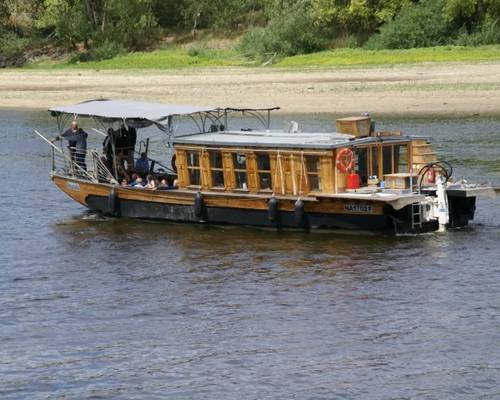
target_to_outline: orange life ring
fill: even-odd
[[[348,148],[343,148],[339,150],[338,150],[336,158],[336,165],[339,171],[344,172],[342,173],[347,173],[354,168],[355,161],[354,156],[354,154],[352,150]]]

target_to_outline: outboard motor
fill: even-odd
[[[445,231],[447,226],[449,222],[449,211],[447,195],[446,190],[446,178],[442,175],[438,174],[435,179],[436,180],[437,210],[437,214],[439,226],[439,231],[441,232]]]

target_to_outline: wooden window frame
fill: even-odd
[[[310,154],[306,154],[305,156],[304,154],[305,162],[305,172],[306,174],[308,191],[311,192],[322,192],[321,166],[321,157],[318,155]],[[316,163],[317,167],[316,171],[312,172],[309,170],[308,166],[309,164],[307,159],[311,157],[315,157],[317,159]],[[318,188],[316,189],[311,188],[311,181],[310,177],[312,176],[316,176],[318,181]]]
[[[399,166],[405,164],[400,164],[399,162],[397,166],[395,163],[395,146],[402,146],[406,147],[406,152],[407,156],[406,165],[407,172],[405,173],[409,173],[410,169],[410,143],[403,142],[401,143],[396,143],[386,144],[381,147],[384,148],[390,147],[390,158],[391,170],[389,174],[393,174],[396,173],[396,169],[399,173]],[[383,174],[383,161],[384,161],[382,158],[382,172]],[[383,149],[382,151],[382,157],[383,159]],[[388,175],[387,173],[382,175]],[[380,165],[380,161],[379,159],[379,163]]]
[[[396,171],[397,168],[398,173],[409,173],[410,171],[410,167],[409,163],[410,157],[410,145],[407,143],[397,143],[393,145],[393,171]],[[400,157],[401,153],[399,153],[398,163],[396,167],[395,160],[395,147],[398,146],[406,147],[406,163],[401,163]],[[406,172],[400,172],[399,170],[401,165],[402,166],[406,164]]]
[[[201,151],[197,150],[187,150],[186,153],[186,163],[187,173],[188,183],[187,187],[190,188],[194,188],[198,189],[201,188],[202,184],[201,161],[202,163],[201,155]],[[189,160],[190,156],[191,153],[195,153],[197,155],[198,161],[198,165],[196,166],[190,166]],[[191,181],[191,171],[198,171],[199,179],[199,183],[194,185]]]
[[[209,168],[210,185],[210,189],[217,190],[225,190],[226,188],[226,181],[224,171],[224,154],[222,151],[218,150],[208,150]],[[214,153],[218,153],[220,154],[221,162],[222,163],[221,167],[214,167],[212,164],[212,154]],[[221,173],[222,177],[223,185],[221,186],[215,186],[214,183],[214,172],[218,172]]]
[[[370,151],[368,153],[369,162],[368,169],[368,176],[372,176],[376,175],[380,180],[379,173],[379,166],[380,160],[379,156],[378,147],[376,146],[369,146]],[[375,169],[374,168],[373,162],[374,156],[374,152],[377,158],[377,165]]]
[[[255,152],[256,160],[256,169],[257,183],[257,187],[258,191],[263,192],[272,192],[273,190],[273,182],[271,162],[271,157],[270,153],[258,152],[259,151]],[[259,157],[260,157],[265,155],[268,159],[269,166],[269,170],[263,170],[259,168]],[[261,188],[261,174],[267,174],[269,175],[270,183],[269,188]]]
[[[249,184],[248,161],[248,154],[243,152],[235,152],[231,154],[232,167],[234,179],[234,191],[240,191],[249,192]],[[245,159],[245,169],[237,168],[237,164],[236,159],[238,155],[244,155]],[[238,173],[244,173],[246,178],[245,181],[246,188],[238,187]]]

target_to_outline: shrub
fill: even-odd
[[[265,28],[258,28],[251,30],[245,34],[240,43],[240,50],[251,56],[258,56],[262,57],[270,55],[288,56],[314,52],[324,49],[326,44],[307,9],[302,8],[298,8],[273,18]]]
[[[93,47],[90,51],[90,59],[95,60],[104,60],[113,58],[120,54],[125,52],[124,47],[117,43],[109,40],[104,40],[103,42],[99,43]]]
[[[436,46],[445,44],[450,34],[450,30],[442,12],[443,4],[443,0],[425,0],[416,4],[410,4],[402,8],[400,12],[393,20],[388,22],[380,28],[379,33],[371,36],[364,46],[369,49],[398,49]]]
[[[95,45],[88,51],[83,52],[75,54],[69,61],[71,63],[75,63],[93,61],[98,61],[102,60],[111,59],[126,51],[124,47],[117,43],[110,41],[106,40],[102,42]]]
[[[0,31],[0,55],[7,57],[11,57],[21,55],[28,45],[29,43],[29,39],[19,37],[18,35],[12,32],[6,31]]]
[[[268,46],[267,42],[270,41],[266,38],[270,33],[264,28],[254,28],[246,33],[242,38],[239,45],[239,49],[248,56],[256,58],[263,57],[266,53],[269,46]]]
[[[498,20],[491,18],[486,18],[485,20],[477,30],[469,34],[465,28],[461,29],[458,36],[456,40],[456,45],[467,46],[475,46],[482,45],[495,44],[500,43],[500,24]]]

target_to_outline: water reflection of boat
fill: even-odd
[[[84,155],[89,169],[84,169],[64,147],[52,146],[52,179],[57,186],[72,198],[93,211],[121,217],[221,224],[231,224],[304,229],[312,228],[382,230],[393,232],[419,232],[466,226],[474,216],[477,195],[496,194],[492,188],[452,181],[452,168],[447,162],[439,162],[428,137],[404,135],[400,132],[376,131],[369,115],[336,120],[337,133],[302,133],[295,122],[283,130],[271,130],[270,112],[278,108],[246,109],[201,107],[105,100],[98,100],[50,109],[61,131],[70,118],[90,118],[101,128],[118,127],[123,130],[138,130],[140,138],[142,128],[154,126],[164,133],[170,152],[163,150],[162,162],[151,158],[148,138],[142,140],[138,150],[134,144],[131,154],[146,153],[149,171],[143,172],[154,179],[163,180],[165,185],[152,189],[119,185],[128,157],[120,157],[114,139],[108,159],[97,150],[86,151]],[[233,126],[235,113],[253,117],[263,126],[260,130]],[[174,133],[174,121],[177,117],[191,120],[196,131],[183,134]],[[96,135],[105,134],[94,128]]]

